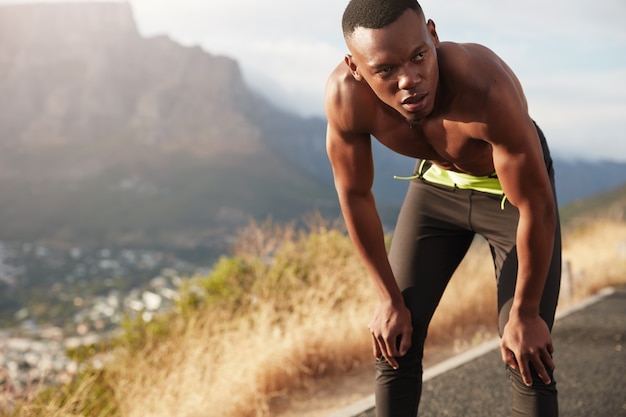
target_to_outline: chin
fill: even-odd
[[[427,118],[431,114],[433,110],[433,106],[428,106],[416,112],[405,114],[405,116],[406,120],[410,123],[415,123],[420,122]]]

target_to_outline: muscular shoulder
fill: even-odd
[[[470,43],[443,43],[440,49],[440,65],[444,68],[453,86],[462,95],[478,100],[483,100],[475,105],[488,105],[491,100],[502,95],[518,98],[526,107],[526,101],[519,81],[509,66],[495,53],[490,49],[482,45]]]
[[[326,114],[329,125],[336,131],[341,132],[358,134],[363,133],[368,133],[372,130],[368,122],[372,117],[376,103],[376,99],[372,91],[365,83],[356,81],[350,72],[346,64],[342,62],[335,69],[331,74],[326,85],[324,101]]]
[[[482,45],[473,43],[464,43],[442,42],[438,50],[438,57],[440,66],[447,72],[457,74],[464,74],[467,79],[471,78],[478,79],[485,78],[494,73],[508,69],[501,58],[494,52],[490,49]]]

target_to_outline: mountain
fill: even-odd
[[[128,3],[70,3],[66,4],[13,5],[0,7],[0,196],[0,240],[44,239],[66,241],[78,240],[95,244],[119,243],[192,245],[213,242],[219,237],[248,221],[248,217],[264,218],[271,215],[280,220],[291,220],[315,209],[338,215],[335,192],[316,177],[331,177],[326,159],[306,157],[313,151],[324,154],[324,120],[302,119],[277,110],[245,85],[236,62],[226,57],[214,56],[197,47],[186,48],[165,37],[143,38],[138,34]]]
[[[6,5],[0,7],[0,240],[55,242],[68,245],[126,245],[185,248],[221,245],[252,217],[260,221],[270,216],[279,221],[296,221],[315,209],[332,218],[340,216],[325,150],[325,119],[304,118],[279,109],[249,88],[243,80],[237,62],[225,56],[216,56],[198,47],[185,47],[164,36],[146,38],[139,35],[129,3],[89,3]],[[560,204],[615,187],[626,182],[626,164],[555,160]],[[376,144],[373,149],[376,173],[374,191],[385,225],[391,228],[408,183],[392,179],[394,175],[410,175],[415,163]]]

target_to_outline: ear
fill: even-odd
[[[347,54],[346,56],[345,54],[344,60],[347,66],[349,67],[352,74],[355,79],[355,80],[360,81],[364,78],[359,74],[357,66],[352,59],[351,55]]]
[[[434,21],[430,18],[427,23],[428,30],[430,35],[433,40],[435,47],[439,47],[440,43],[440,42],[436,29]]]

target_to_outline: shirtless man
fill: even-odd
[[[427,327],[448,282],[478,232],[490,243],[497,277],[499,322],[502,359],[506,363],[513,386],[512,412],[514,416],[557,416],[558,409],[553,370],[551,333],[560,282],[560,231],[555,199],[552,163],[543,134],[531,119],[522,87],[513,72],[496,54],[481,45],[440,42],[433,21],[426,20],[417,0],[352,0],[344,12],[342,25],[349,53],[331,74],[326,88],[327,150],[332,165],[336,189],[348,231],[375,284],[380,302],[369,325],[376,359],[376,405],[378,417],[416,417],[421,393],[423,348]],[[401,210],[388,256],[385,248],[383,232],[371,189],[373,182],[371,136],[396,152],[419,160]]]

